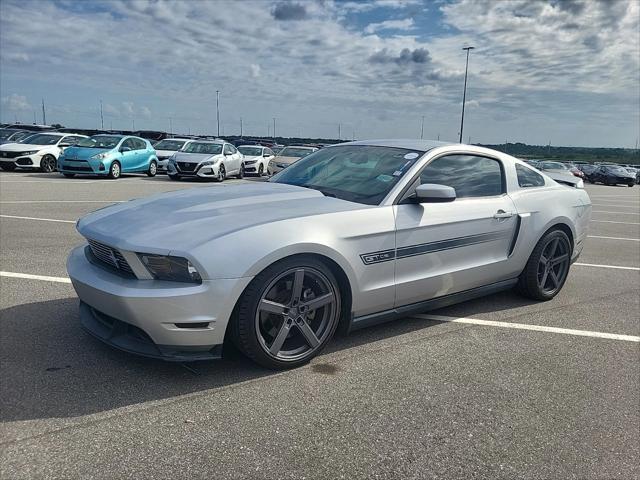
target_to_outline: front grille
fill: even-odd
[[[88,241],[93,255],[96,259],[112,268],[114,268],[130,275],[134,275],[133,271],[126,260],[118,250],[93,240],[89,239]]]
[[[28,166],[33,165],[33,161],[29,158],[21,158],[17,160],[16,159],[16,164],[23,166]]]
[[[3,158],[15,158],[23,155],[23,152],[0,152],[0,157]]]
[[[258,161],[256,160],[247,160],[243,163],[245,163],[245,165],[251,165],[256,163]]]
[[[177,162],[177,164],[179,168],[179,170],[187,172],[191,172],[194,171],[197,166],[197,163]]]
[[[93,171],[90,166],[83,167],[71,166],[65,165],[62,169],[66,171],[84,171],[91,172]]]

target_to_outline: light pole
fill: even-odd
[[[240,137],[243,138],[243,121],[241,116],[240,119]]]
[[[424,120],[425,116],[423,114],[422,119],[421,128],[421,132],[420,139],[423,139],[424,129]]]
[[[217,123],[217,137],[221,136],[220,135],[220,126],[219,107],[219,90],[216,90],[216,103]]]
[[[104,130],[104,125],[103,108],[103,103],[101,99],[100,102],[100,111],[101,125],[101,129]]]
[[[275,144],[276,142],[276,119],[277,118],[273,117],[273,140]]]
[[[469,54],[470,50],[476,48],[472,46],[468,46],[463,48],[463,50],[466,50],[466,56],[465,77],[464,81],[463,100],[462,107],[461,124],[459,138],[459,143],[462,143],[463,134],[464,114],[466,98],[467,78],[468,70]]]
[[[169,120],[170,132],[169,132],[172,136],[172,119],[170,116],[168,119]]]

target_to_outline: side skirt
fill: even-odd
[[[480,287],[434,298],[424,301],[394,308],[376,313],[358,317],[352,317],[348,330],[350,332],[371,326],[407,317],[412,314],[424,312],[441,308],[466,301],[485,296],[512,288],[519,280],[515,278]]]

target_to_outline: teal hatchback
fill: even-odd
[[[158,158],[154,149],[149,141],[138,137],[121,135],[96,135],[83,139],[74,146],[66,149],[58,159],[58,171],[66,177],[72,177],[78,174],[85,175],[92,175],[107,176],[111,178],[119,178],[122,173],[145,173],[151,177],[156,175]]]

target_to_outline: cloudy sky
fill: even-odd
[[[0,5],[0,118],[4,122],[41,120],[41,102],[44,97],[48,122],[90,128],[100,126],[99,105],[103,102],[105,128],[170,129],[186,133],[216,132],[216,90],[220,90],[221,134],[238,134],[242,116],[246,135],[267,135],[275,117],[277,135],[337,138],[339,126],[342,138],[418,138],[424,115],[424,138],[458,139],[465,58],[462,46],[474,45],[470,60],[464,140],[484,143],[523,142],[537,144],[634,147],[639,132],[640,90],[639,2],[635,0],[520,0],[506,1],[456,0],[429,1],[409,0],[337,0],[147,1],[1,0]]]

